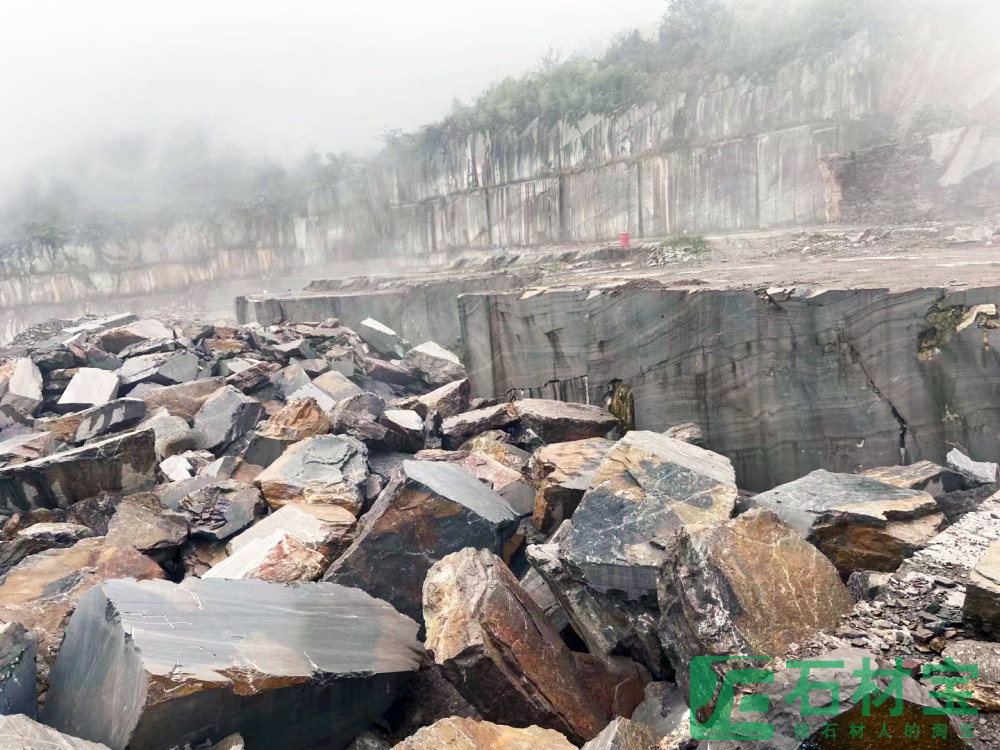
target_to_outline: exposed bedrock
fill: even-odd
[[[885,289],[831,290],[684,290],[623,288],[618,290],[560,289],[537,294],[497,293],[464,295],[458,298],[472,397],[502,395],[515,388],[524,395],[603,404],[624,384],[632,392],[636,429],[660,430],[689,421],[701,428],[707,446],[733,460],[739,486],[758,491],[795,479],[819,467],[839,473],[927,459],[942,463],[950,448],[961,445],[971,457],[984,461],[1000,454],[1000,398],[994,389],[1000,363],[989,341],[996,316],[975,313],[974,306],[996,304],[1000,287],[952,291],[932,287],[893,293]]]

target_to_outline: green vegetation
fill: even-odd
[[[392,129],[383,136],[387,147],[383,155],[390,159],[431,154],[449,139],[477,132],[521,131],[537,119],[549,125],[561,120],[574,124],[588,114],[618,116],[633,106],[668,100],[693,85],[721,75],[731,79],[772,74],[783,65],[803,55],[813,57],[831,50],[865,26],[878,30],[892,21],[894,5],[888,0],[769,0],[753,6],[731,0],[667,0],[667,9],[654,39],[643,38],[636,30],[620,36],[596,59],[575,57],[562,61],[550,50],[537,69],[519,77],[508,77],[492,85],[470,105],[455,101],[450,114],[440,123],[428,125],[413,134]]]
[[[666,239],[660,243],[660,247],[678,252],[686,255],[698,257],[710,255],[711,249],[708,243],[704,237],[700,235],[676,235]]]

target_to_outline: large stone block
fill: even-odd
[[[442,386],[466,377],[465,369],[457,356],[435,342],[427,341],[410,349],[405,356],[406,366],[420,377],[428,386]]]
[[[287,504],[261,519],[229,541],[226,547],[229,553],[234,554],[245,545],[278,532],[293,534],[311,548],[316,550],[329,559],[334,559],[350,545],[356,520],[353,513],[337,505]]]
[[[328,562],[326,557],[308,545],[295,535],[287,532],[276,531],[268,536],[256,538],[245,544],[225,559],[211,567],[201,578],[253,579],[279,583],[290,583],[314,581],[320,577],[326,569]]]
[[[676,534],[684,524],[722,522],[731,517],[737,495],[733,469],[727,458],[695,446],[653,432],[633,431],[616,443],[606,454],[593,476],[590,486],[573,516],[573,534],[567,546],[567,560],[594,589],[600,592],[620,592],[627,600],[655,596],[660,567],[667,557]]]
[[[659,585],[660,637],[682,684],[687,685],[689,663],[696,656],[749,654],[780,657],[792,643],[800,643],[819,629],[832,627],[854,605],[850,594],[831,562],[791,527],[770,511],[759,507],[727,523],[684,527],[663,569]]]
[[[545,399],[530,398],[517,401],[513,404],[522,424],[532,430],[546,443],[564,442],[596,437],[604,437],[616,424],[615,418],[605,409],[589,405]]]
[[[39,508],[64,508],[79,501],[107,492],[135,493],[154,484],[157,464],[153,430],[137,430],[75,449],[55,454],[19,465],[0,469],[0,516],[8,516],[16,512]]]
[[[108,750],[107,746],[99,743],[90,742],[66,735],[56,730],[38,723],[27,716],[19,714],[0,715],[0,748],[10,750]]]
[[[151,412],[158,408],[163,407],[173,416],[181,417],[190,423],[208,398],[226,385],[225,379],[220,377],[195,380],[191,382],[157,388],[141,395],[143,399],[147,404]]]
[[[415,623],[364,592],[331,584],[282,585],[253,581],[187,579],[180,585],[163,582],[111,581],[87,593],[74,615],[52,674],[43,718],[51,727],[122,750],[127,747],[158,750],[218,740],[239,731],[249,747],[343,748],[390,705],[399,679],[416,669],[420,652]]]
[[[253,429],[263,414],[264,410],[260,402],[248,397],[230,385],[220,389],[207,398],[194,418],[194,445],[197,450],[212,450],[224,447]]]
[[[364,489],[367,472],[367,447],[356,438],[340,435],[321,435],[303,440],[287,448],[283,454],[260,474],[255,481],[274,510],[288,503],[328,504],[342,506],[356,515],[362,510],[365,496]]]
[[[616,713],[630,714],[642,699],[642,682],[635,667],[614,673],[591,656],[570,651],[556,631],[499,558],[486,550],[466,549],[443,558],[429,570],[424,586],[424,617],[427,629],[426,645],[448,678],[486,719],[512,725],[538,724],[565,733],[571,740],[585,741],[594,737]]]
[[[60,398],[57,406],[69,411],[73,411],[104,404],[116,397],[119,385],[119,378],[116,372],[103,369],[91,368],[79,368]]]
[[[391,603],[400,611],[422,622],[421,598],[424,579],[433,563],[451,553],[468,547],[483,548],[499,554],[516,529],[518,517],[506,502],[463,468],[445,463],[418,461],[405,461],[370,510],[360,520],[360,532],[352,545],[328,570],[323,579],[360,588]]]
[[[213,541],[224,541],[248,527],[266,511],[264,498],[256,487],[231,479],[218,480],[210,477],[199,477],[192,480],[183,481],[175,492],[160,492],[160,501],[168,508],[187,518],[191,537]]]
[[[408,342],[393,330],[387,326],[372,318],[365,318],[357,327],[357,332],[362,340],[378,353],[396,358],[403,358],[409,346]]]
[[[0,624],[0,715],[22,714],[30,718],[35,718],[38,710],[37,692],[37,648],[34,637],[22,624],[15,622]],[[0,748],[5,746],[2,724],[0,726]]]

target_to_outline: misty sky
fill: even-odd
[[[445,115],[454,96],[468,100],[493,80],[532,68],[551,43],[562,50],[596,50],[599,42],[628,27],[652,28],[667,6],[664,0],[503,0],[493,3],[464,0],[86,0],[6,2],[0,29],[0,141],[4,149],[0,179],[9,179],[40,158],[50,159],[96,136],[132,131],[165,131],[182,124],[199,124],[252,152],[285,158],[302,153],[309,144],[324,150],[364,152],[378,146],[377,136],[387,127],[412,128]]]

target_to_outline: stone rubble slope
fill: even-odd
[[[968,457],[959,450],[905,467],[877,467],[856,475],[819,471],[755,496],[738,489],[731,460],[706,447],[699,426],[689,422],[660,432],[628,431],[603,407],[533,398],[473,399],[462,358],[431,340],[412,344],[374,318],[348,329],[336,319],[243,325],[163,322],[126,314],[41,328],[0,352],[0,739],[70,748],[283,747],[526,750],[532,748],[642,749],[708,746],[691,737],[719,700],[691,683],[692,660],[712,655],[717,678],[752,655],[769,657],[772,748],[799,748],[801,722],[783,698],[798,679],[786,661],[837,657],[848,665],[829,674],[851,690],[854,664],[902,659],[905,715],[931,731],[917,713],[938,703],[920,667],[945,658],[981,666],[970,688],[978,740],[957,739],[960,721],[952,717],[950,747],[1000,746],[1000,511],[995,456]],[[810,716],[804,724],[816,744],[828,717]],[[764,747],[747,742],[712,740],[711,747]],[[839,706],[843,722],[859,711],[853,699]]]

